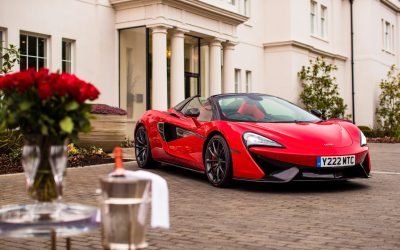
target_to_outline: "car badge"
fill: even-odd
[[[324,146],[329,147],[335,146],[333,144],[329,143],[325,144],[324,145]]]

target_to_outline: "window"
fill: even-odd
[[[327,9],[326,7],[321,5],[321,9],[320,22],[320,36],[324,38],[326,37],[326,23]]]
[[[250,71],[246,71],[246,84],[245,89],[246,93],[249,93],[251,90],[252,76],[252,72]]]
[[[47,62],[47,53],[46,38],[38,36],[21,34],[20,37],[20,52],[21,56],[20,61],[20,69],[23,70],[30,68],[38,69],[46,66]]]
[[[239,69],[235,69],[235,93],[239,93],[240,91],[241,74],[241,70]]]
[[[148,80],[147,76],[148,58],[151,59],[151,56],[148,56],[147,48],[152,46],[147,47],[148,39],[147,41],[148,35],[145,27],[134,28],[124,29],[119,31],[119,75],[120,107],[126,109],[128,118],[137,121],[146,110],[147,106],[148,98]]]
[[[62,72],[72,73],[72,41],[67,40],[63,40],[62,43]]]
[[[200,116],[196,119],[201,122],[206,122],[211,121],[213,113],[212,110],[211,104],[206,99],[202,97],[198,97],[193,99],[189,102],[182,108],[181,112],[184,113],[189,109],[194,108],[198,108],[200,112]]]
[[[248,17],[250,16],[250,0],[244,0],[244,15]]]
[[[394,48],[394,43],[395,45],[394,38],[394,25],[393,25],[389,22],[382,19],[383,33],[383,48],[384,50],[389,52],[393,52]]]
[[[317,3],[313,1],[311,1],[310,18],[310,22],[311,34],[316,34],[316,17],[317,7]]]
[[[327,38],[328,32],[327,24],[328,18],[328,14],[327,7],[314,0],[310,0],[310,29],[311,35],[321,38]]]

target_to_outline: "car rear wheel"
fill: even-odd
[[[230,183],[232,179],[232,168],[230,151],[227,143],[224,138],[220,135],[214,135],[209,141],[207,145],[204,157],[205,167],[205,172],[207,177],[209,181],[213,186],[220,187],[227,187]]]
[[[140,126],[136,131],[135,136],[135,140],[134,144],[135,148],[135,155],[137,163],[140,168],[150,168],[155,167],[159,165],[159,163],[153,160],[151,153],[151,149],[147,132],[144,126]]]

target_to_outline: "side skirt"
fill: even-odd
[[[187,170],[200,174],[204,174],[204,171],[194,169],[187,167],[186,167],[179,165],[163,161],[157,161],[163,164],[172,166],[182,169]]]

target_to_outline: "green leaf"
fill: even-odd
[[[48,130],[47,126],[43,125],[41,127],[41,134],[44,135],[48,135]]]
[[[30,108],[32,105],[32,103],[28,101],[23,101],[23,102],[19,104],[19,106],[21,110],[21,111],[25,111],[29,109],[30,109]]]
[[[65,108],[66,108],[66,111],[71,111],[75,110],[79,108],[79,104],[75,101],[72,101],[68,103]]]
[[[67,116],[65,117],[63,117],[65,118],[61,120],[59,124],[62,130],[63,131],[70,134],[70,132],[71,134],[74,128],[74,124],[72,119],[70,118],[72,117]]]

